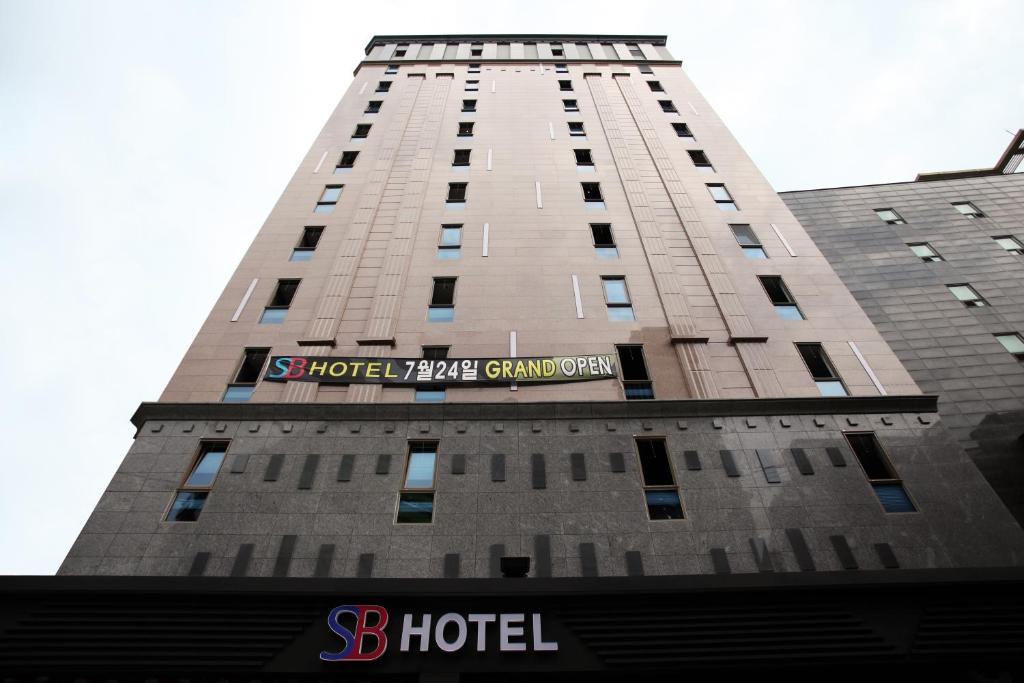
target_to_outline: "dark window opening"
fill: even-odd
[[[593,166],[594,164],[590,149],[575,149],[574,153],[577,166]]]
[[[312,259],[313,253],[317,247],[324,230],[324,226],[306,226],[303,231],[298,243],[293,250],[290,261],[308,261]]]
[[[381,109],[382,101],[376,101],[372,100],[367,102],[367,106],[364,113],[379,113]]]
[[[595,249],[599,257],[613,259],[618,257],[617,248],[612,233],[610,224],[590,224]]]
[[[462,112],[477,112],[477,100],[468,99],[464,99],[462,103]]]
[[[349,169],[353,168],[359,153],[358,151],[344,151],[335,169]]]
[[[392,75],[397,74],[399,69],[399,65],[389,64],[385,71],[385,75]]]
[[[357,124],[354,132],[352,137],[358,139],[362,139],[367,138],[371,128],[373,124]]]
[[[681,502],[676,484],[673,470],[664,439],[636,439],[636,444],[644,490],[645,501],[650,519],[654,520],[673,519],[680,519],[684,518]]]
[[[584,124],[581,122],[568,122],[568,127],[570,136],[585,136]]]
[[[695,167],[703,169],[713,169],[711,162],[705,152],[701,150],[689,150],[688,154]]]
[[[555,69],[556,73],[568,73],[568,71],[567,64],[555,64]]]
[[[583,191],[584,198],[586,202],[603,202],[603,195],[602,195],[599,183],[581,183]]]
[[[677,108],[671,100],[659,100],[659,104],[663,112],[670,113],[678,113]]]
[[[821,344],[817,343],[797,343],[796,345],[814,382],[823,396],[849,396],[848,392],[843,384]]]
[[[687,124],[685,123],[672,123],[673,128],[678,137],[688,137],[692,138],[694,137]]]
[[[647,81],[648,86],[652,92],[664,92],[664,88],[659,81]]]
[[[466,200],[468,183],[449,183],[449,187],[447,199],[447,203],[464,203]]]
[[[784,320],[805,320],[804,316],[780,276],[759,276],[760,281],[773,304],[779,317]]]
[[[769,258],[766,253],[756,234],[749,224],[730,224],[731,229],[744,254],[748,258],[757,260]]]
[[[577,100],[571,99],[562,99],[563,105],[563,109],[567,112],[578,112],[579,108]]]
[[[471,150],[455,150],[452,165],[455,166],[470,166],[470,160]]]
[[[558,82],[560,91],[573,91],[573,86],[571,80],[559,80]]]
[[[200,444],[199,451],[188,473],[176,494],[167,515],[167,521],[189,522],[197,520],[204,506],[225,457],[229,442],[204,442]]]
[[[875,493],[886,512],[914,512],[916,509],[891,463],[883,450],[874,433],[846,433],[845,436]]]
[[[385,93],[389,92],[392,82],[388,81],[380,81],[377,86],[376,91],[380,93]]]
[[[626,400],[642,400],[655,398],[653,386],[648,373],[644,357],[642,345],[624,345],[617,347],[620,369]]]
[[[458,137],[469,137],[473,136],[474,122],[459,122],[458,127]]]

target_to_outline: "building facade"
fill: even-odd
[[[1010,609],[1002,589],[1019,585],[1024,533],[939,418],[935,395],[924,394],[815,244],[667,51],[664,36],[536,35],[470,36],[374,36],[350,85],[237,269],[159,400],[139,406],[135,442],[60,569],[52,605],[75,604],[96,624],[132,622],[132,637],[114,642],[100,631],[72,638],[103,672],[175,660],[172,671],[300,672],[365,676],[612,676],[625,671],[736,666],[738,676],[769,664],[820,674],[821,658],[903,666],[970,667],[980,663],[972,635],[929,646],[920,612],[946,599],[947,610]],[[34,654],[10,646],[55,632],[39,603],[48,583],[6,586],[19,621],[0,636],[0,663],[31,668]],[[987,662],[1016,662],[1013,646],[988,644]],[[229,625],[246,622],[262,635],[260,642],[239,640]],[[53,668],[85,662],[72,646]],[[189,629],[175,631],[164,619],[189,619]],[[474,626],[476,654],[461,652]],[[158,632],[165,651],[146,650]]]
[[[1019,131],[995,165],[990,169],[921,174],[912,182],[781,193],[784,199],[923,391],[938,396],[943,425],[954,434],[1019,523],[1024,523],[1024,317],[1021,293],[1024,289],[1024,204],[1024,131]]]

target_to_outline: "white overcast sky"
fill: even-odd
[[[1024,2],[1017,0],[886,2],[571,1],[264,2],[249,0],[205,2],[0,0],[0,285],[2,289],[0,423],[0,574],[54,573],[132,441],[129,418],[140,402],[156,399],[245,250],[347,85],[373,33],[649,33],[669,35],[668,46],[777,190],[909,180],[918,172],[991,166],[1024,121],[1024,52],[1021,48]]]

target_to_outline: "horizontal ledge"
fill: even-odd
[[[731,336],[729,339],[729,343],[733,344],[744,343],[766,343],[768,340],[768,336],[754,335],[752,336]]]
[[[671,344],[694,343],[709,343],[710,339],[709,335],[674,335],[670,337]]]
[[[332,348],[336,346],[336,340],[332,338],[330,339],[319,339],[299,340],[296,342],[298,346],[328,346]]]
[[[389,338],[361,338],[356,340],[357,345],[362,346],[385,346],[394,347],[396,343],[394,336]]]

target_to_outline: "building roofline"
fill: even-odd
[[[993,167],[981,169],[972,169],[952,171],[919,173],[915,178],[915,182],[924,182],[942,180],[951,180],[974,177],[1009,174],[1014,173],[1017,167],[1021,162],[1020,156],[1024,153],[1024,129],[1019,129]],[[1012,164],[1014,156],[1019,157]]]
[[[481,42],[486,40],[516,42],[551,42],[557,40],[565,40],[573,42],[638,42],[666,45],[667,35],[651,35],[643,34],[631,35],[609,34],[570,34],[566,33],[546,34],[503,34],[487,33],[485,34],[384,34],[372,36],[365,48],[365,53],[369,54],[374,44],[380,42],[418,42],[422,41],[439,42]]]

